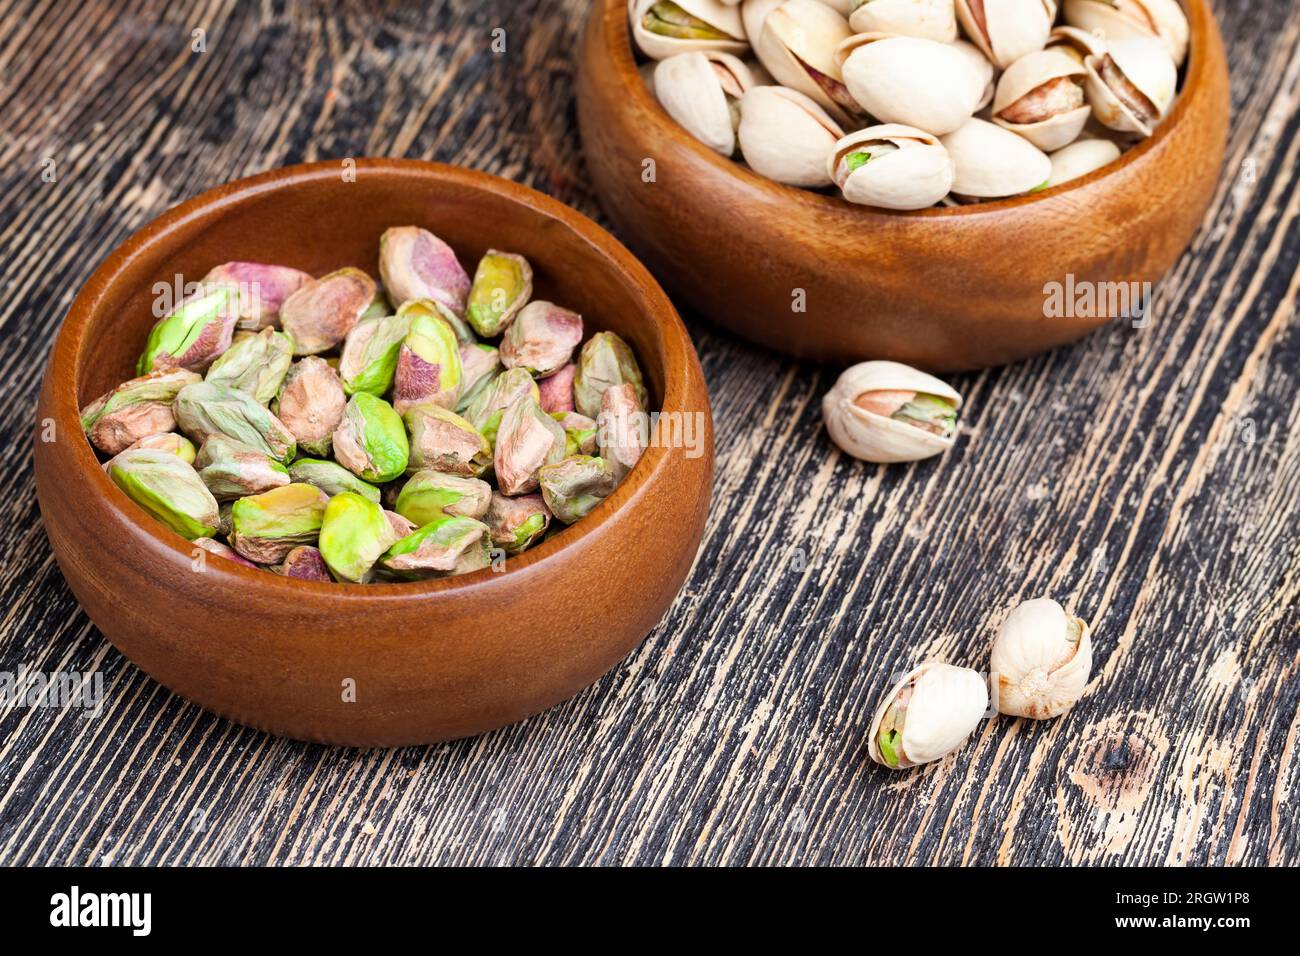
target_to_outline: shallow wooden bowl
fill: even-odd
[[[755,342],[803,358],[840,363],[889,358],[943,372],[1004,364],[1074,340],[1114,317],[1111,309],[1092,317],[1047,318],[1044,311],[1048,283],[1156,282],[1170,268],[1194,235],[1215,189],[1223,156],[1229,115],[1228,76],[1222,41],[1207,0],[1184,0],[1191,26],[1191,47],[1181,98],[1153,137],[1104,169],[1041,194],[975,206],[896,213],[851,205],[838,197],[774,184],[695,141],[668,116],[639,77],[630,41],[625,0],[596,0],[579,50],[578,117],[589,173],[604,207],[623,235],[669,289],[708,318]],[[642,181],[647,160],[653,159],[654,182]],[[794,311],[802,289],[806,312]]]
[[[97,270],[71,307],[49,361],[39,402],[39,422],[53,422],[53,442],[38,432],[35,447],[37,490],[48,538],[70,587],[94,623],[130,659],[167,687],[219,714],[255,727],[306,740],[353,745],[411,745],[465,736],[507,724],[570,697],[614,665],[658,622],[686,577],[701,538],[712,485],[712,427],[701,369],[687,334],[662,289],[621,245],[591,221],[531,189],[484,174],[415,161],[357,160],[355,182],[345,182],[337,162],[290,167],[217,188],[166,213],[128,240]],[[213,558],[196,574],[190,544],[145,514],[108,480],[79,428],[78,407],[129,376],[153,319],[154,283],[199,279],[212,265],[235,258],[282,263],[318,274],[349,264],[377,273],[377,239],[387,226],[415,223],[447,239],[470,266],[490,245],[524,254],[535,266],[536,294],[582,312],[589,331],[612,329],[632,343],[645,372],[654,408],[703,416],[703,455],[680,447],[651,447],[614,494],[583,520],[542,545],[506,562],[505,569],[427,583],[360,586],[291,580]]]

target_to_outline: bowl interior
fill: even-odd
[[[652,409],[693,414],[702,409],[687,408],[694,357],[687,334],[666,296],[641,265],[614,239],[585,217],[526,187],[483,173],[418,161],[360,159],[348,178],[342,164],[328,162],[286,168],[219,187],[171,210],[130,238],[99,268],[78,297],[64,325],[50,367],[62,427],[77,431],[77,409],[131,376],[165,288],[197,281],[216,264],[235,259],[289,265],[317,275],[345,266],[358,266],[377,278],[378,240],[388,226],[413,224],[428,228],[449,243],[471,275],[479,258],[489,247],[523,254],[534,268],[534,299],[548,299],[579,312],[584,318],[584,338],[604,329],[617,333],[633,347],[643,371]],[[654,472],[669,467],[668,449],[652,445],[611,496],[584,519],[510,560],[511,569],[522,570],[567,546],[573,546],[616,509],[631,505]],[[487,570],[448,579],[362,586],[291,579],[233,565],[221,570],[256,579],[258,586],[359,591],[440,590],[498,576]],[[81,439],[74,456],[85,469],[84,481],[101,489],[143,533],[188,554],[189,544],[141,511],[105,477],[88,442]]]
[[[782,194],[790,200],[831,214],[849,207],[860,215],[896,218],[951,218],[979,216],[1055,198],[1095,182],[1124,167],[1141,161],[1181,122],[1189,102],[1206,82],[1204,57],[1198,54],[1211,18],[1205,0],[1178,0],[1188,17],[1190,32],[1189,54],[1179,72],[1179,94],[1169,113],[1151,136],[1125,150],[1118,160],[1086,175],[1037,193],[958,206],[935,207],[908,211],[889,210],[848,204],[833,187],[817,190],[784,185],[758,175],[740,161],[721,156],[691,136],[665,112],[638,73],[638,62],[643,58],[632,37],[626,7],[622,0],[605,0],[606,34],[610,55],[637,105],[661,128],[657,132],[679,142],[724,173],[738,177],[762,191]]]

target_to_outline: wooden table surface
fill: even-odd
[[[358,752],[275,739],[213,717],[162,689],[108,646],[68,593],[40,526],[30,462],[34,401],[46,351],[75,292],[113,246],[169,206],[227,180],[302,160],[390,154],[460,163],[526,182],[602,220],[587,182],[574,121],[572,54],[587,4],[573,0],[428,3],[0,2],[0,233],[5,258],[0,306],[0,672],[102,672],[103,711],[0,706],[0,863],[191,864],[589,863],[1300,864],[1300,678],[1300,323],[1296,322],[1300,228],[1300,5],[1283,0],[1217,3],[1234,71],[1232,133],[1221,185],[1200,236],[1159,289],[1147,328],[1118,324],[1077,345],[1013,367],[953,379],[968,401],[962,438],[952,454],[912,467],[871,467],[838,454],[821,429],[819,400],[838,372],[760,352],[687,315],[707,375],[718,429],[715,501],[700,559],[675,606],[649,638],[608,676],[570,702],[504,731],[436,747]],[[894,775],[868,763],[864,745],[871,714],[892,673],[933,655],[984,670],[994,622],[1020,599],[1049,593],[1094,622],[1096,665],[1087,697],[1056,722],[987,721],[958,755],[919,771]],[[491,52],[495,28],[505,29],[506,53]]]

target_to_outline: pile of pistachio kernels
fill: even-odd
[[[1032,193],[1070,181],[1116,161],[1124,150],[1151,135],[1173,107],[1189,43],[1189,23],[1177,0],[833,0],[630,0],[631,35],[638,50],[656,63],[641,72],[664,108],[693,137],[724,156],[742,158],[757,174],[784,184],[816,189],[834,186],[850,202],[899,211],[975,203]]]
[[[296,578],[357,583],[453,576],[490,566],[498,556],[517,554],[591,512],[635,465],[645,446],[647,392],[631,347],[612,332],[598,332],[584,343],[580,315],[532,296],[532,268],[522,256],[489,249],[471,279],[447,244],[421,227],[389,228],[380,239],[380,284],[362,270],[347,267],[318,278],[285,266],[246,262],[220,264],[153,327],[133,378],[91,403],[81,413],[83,428],[113,482],[147,512],[210,554]]]

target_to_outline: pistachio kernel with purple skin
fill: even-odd
[[[576,412],[554,412],[550,414],[564,430],[566,437],[566,457],[577,455],[593,455],[597,453],[599,423]]]
[[[381,483],[397,478],[406,470],[409,459],[409,443],[403,420],[387,402],[368,393],[360,392],[353,395],[346,406],[342,420],[332,437],[334,455],[340,464],[368,482]]]
[[[338,372],[344,391],[349,395],[363,391],[381,397],[392,388],[400,351],[409,330],[409,318],[400,314],[376,318],[362,319],[347,336],[339,361]]]
[[[435,304],[426,299],[404,303],[398,314],[409,321],[408,331],[399,351],[393,386],[393,405],[400,414],[417,405],[429,403],[448,408],[456,406],[462,375],[460,346],[452,326],[440,313]]]
[[[560,462],[565,456],[566,438],[564,429],[541,408],[531,397],[527,395],[505,411],[499,427],[494,454],[495,474],[500,492],[509,496],[526,493],[538,489],[537,474],[543,466]]]
[[[287,468],[280,462],[261,451],[220,436],[214,436],[205,442],[196,456],[194,467],[207,488],[218,501],[236,499],[265,492],[290,483],[291,479]]]
[[[150,331],[145,348],[137,364],[137,374],[142,376],[157,369],[180,368],[202,372],[230,346],[237,318],[235,313],[237,288],[226,284],[203,286],[194,294],[183,299],[172,312],[160,319]]]
[[[540,492],[511,498],[493,491],[489,507],[483,519],[489,528],[492,543],[510,555],[520,553],[543,539],[551,524],[551,514]]]
[[[312,455],[326,455],[330,453],[333,433],[341,423],[347,402],[344,388],[337,371],[324,360],[315,356],[307,356],[292,365],[285,377],[280,392],[273,405],[274,412],[294,436],[301,452]]]
[[[261,566],[245,558],[225,544],[209,537],[201,537],[193,540],[192,545],[209,553],[243,566],[260,570]]]
[[[252,395],[260,404],[267,405],[278,393],[293,360],[293,342],[287,335],[269,327],[257,332],[240,332],[233,339],[229,348],[211,364],[205,376],[206,381],[238,389]]]
[[[193,468],[177,456],[165,451],[142,449],[120,453],[106,464],[105,469],[111,480],[141,508],[187,539],[211,537],[218,528],[218,504]]]
[[[487,512],[493,493],[491,485],[481,479],[424,469],[414,473],[403,486],[396,499],[394,510],[418,526],[422,526],[445,514],[481,519]]]
[[[214,436],[226,437],[259,450],[282,462],[291,461],[296,451],[296,438],[280,419],[246,392],[215,383],[199,382],[184,386],[177,394],[173,407],[176,422],[187,437],[201,444]]]
[[[374,565],[397,539],[391,523],[380,505],[356,494],[345,492],[330,498],[323,516],[318,545],[322,558],[337,580],[354,583],[364,583],[372,577]]]
[[[97,449],[108,455],[116,455],[148,436],[171,431],[176,426],[171,406],[180,390],[187,385],[200,381],[200,375],[183,369],[162,369],[125,382],[101,396],[81,410],[81,423],[86,436]]]
[[[232,261],[216,266],[201,280],[202,284],[229,284],[237,287],[237,304],[235,308],[238,329],[255,330],[273,326],[278,322],[280,309],[284,301],[300,288],[313,280],[310,274],[290,267],[252,262]]]
[[[634,387],[642,407],[648,407],[648,398],[641,371],[634,354],[626,342],[613,332],[603,331],[594,334],[583,346],[577,362],[577,369],[573,383],[575,410],[592,419],[598,418],[603,392],[610,386],[627,383]]]
[[[437,576],[470,570],[462,567],[462,559],[468,553],[472,555],[476,546],[481,550],[489,529],[482,522],[461,516],[443,515],[396,542],[380,559],[380,563],[387,572],[403,578],[419,578]]]
[[[525,397],[531,397],[535,402],[540,400],[539,385],[525,369],[510,369],[497,376],[492,382],[466,410],[464,416],[488,440],[490,448],[494,448],[501,419],[506,409]]]
[[[409,467],[414,471],[426,469],[467,477],[479,477],[491,466],[493,461],[491,446],[486,436],[468,420],[437,405],[421,405],[409,410],[404,419],[410,438],[410,454]]]
[[[578,455],[566,458],[558,463],[545,466],[539,470],[538,481],[544,500],[554,517],[566,524],[571,524],[588,514],[615,489],[617,483],[609,464],[599,457]]]
[[[496,347],[479,343],[469,344],[461,343],[460,354],[462,370],[461,385],[454,411],[463,415],[477,398],[488,388],[503,369],[500,361],[499,352]]]
[[[649,433],[649,421],[638,400],[635,388],[628,382],[605,389],[603,394],[598,426],[597,440],[601,457],[608,462],[617,481],[621,481],[639,460],[648,443]]]
[[[232,506],[231,546],[244,557],[259,564],[279,564],[293,548],[300,545],[315,544],[321,528],[325,510],[330,499],[318,489],[310,485],[291,483],[264,493],[238,499]]]
[[[146,449],[164,451],[175,455],[187,463],[192,465],[197,455],[197,450],[194,444],[182,435],[173,432],[150,435],[140,439],[130,446],[127,450]]]
[[[333,579],[319,549],[311,545],[297,546],[287,553],[282,563],[274,568],[276,572],[286,577],[314,581],[331,582]]]
[[[570,361],[583,336],[583,324],[580,314],[545,301],[535,301],[528,304],[517,316],[503,337],[500,347],[501,361],[507,369],[523,368],[536,378],[544,378],[557,372]]]
[[[478,264],[468,297],[466,317],[476,333],[485,338],[493,338],[507,329],[532,295],[533,277],[531,266],[523,256],[489,249]]]
[[[343,341],[370,306],[377,292],[375,281],[361,270],[349,267],[330,273],[299,288],[280,307],[280,322],[283,330],[293,339],[295,356],[311,355],[329,351]]]
[[[387,229],[380,238],[379,266],[382,282],[393,303],[398,306],[413,299],[430,299],[447,307],[458,317],[464,316],[472,281],[457,259],[454,250],[431,232],[416,226],[404,226]]]
[[[539,401],[543,409],[549,413],[570,412],[575,410],[573,384],[577,369],[576,363],[570,362],[551,375],[538,381]]]

